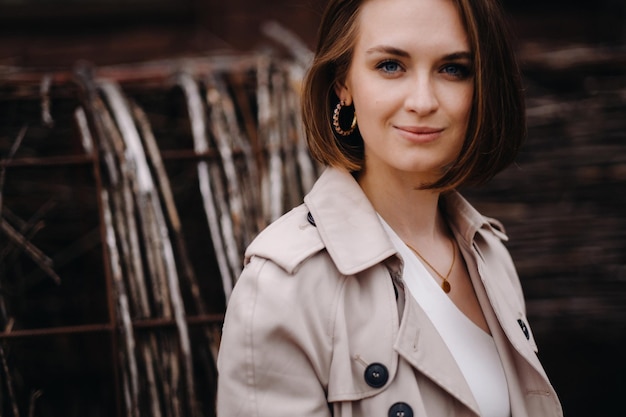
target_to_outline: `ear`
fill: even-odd
[[[334,84],[334,90],[337,96],[341,102],[348,106],[352,104],[352,96],[350,92],[348,87],[346,86],[345,82],[336,81]]]

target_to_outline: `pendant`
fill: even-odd
[[[450,292],[451,288],[451,287],[450,283],[446,280],[444,280],[441,285],[441,287],[446,294]]]

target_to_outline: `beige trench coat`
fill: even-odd
[[[414,299],[405,292],[402,277],[403,263],[381,225],[373,208],[351,174],[330,167],[322,175],[302,205],[292,210],[262,232],[246,251],[246,265],[229,302],[218,361],[218,417],[409,417],[478,416],[478,406],[459,369],[437,331]],[[519,281],[510,257],[501,241],[506,238],[497,222],[484,218],[455,192],[444,197],[444,205],[450,225],[462,251],[481,305],[501,356],[508,383],[513,417],[541,417],[562,416],[560,403],[536,355],[536,346],[525,316],[525,305]]]

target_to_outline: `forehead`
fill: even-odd
[[[427,48],[435,50],[439,49],[470,50],[468,39],[457,4],[452,0],[367,0],[361,5],[357,19],[357,48],[368,48],[374,45],[389,45],[406,50]]]

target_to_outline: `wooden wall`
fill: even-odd
[[[296,33],[312,47],[325,0],[268,0],[264,1],[242,0],[219,1],[213,0],[156,0],[149,2],[138,0],[93,0],[89,2],[72,2],[68,0],[57,0],[53,2],[7,1],[0,1],[0,65],[52,67],[71,66],[78,59],[88,60],[98,65],[127,62],[203,53],[209,50],[228,48],[238,50],[251,50],[264,43],[259,27],[266,19],[275,20]],[[620,0],[578,1],[502,0],[511,17],[515,30],[521,42],[533,40],[552,43],[623,43],[626,38],[624,3]]]

